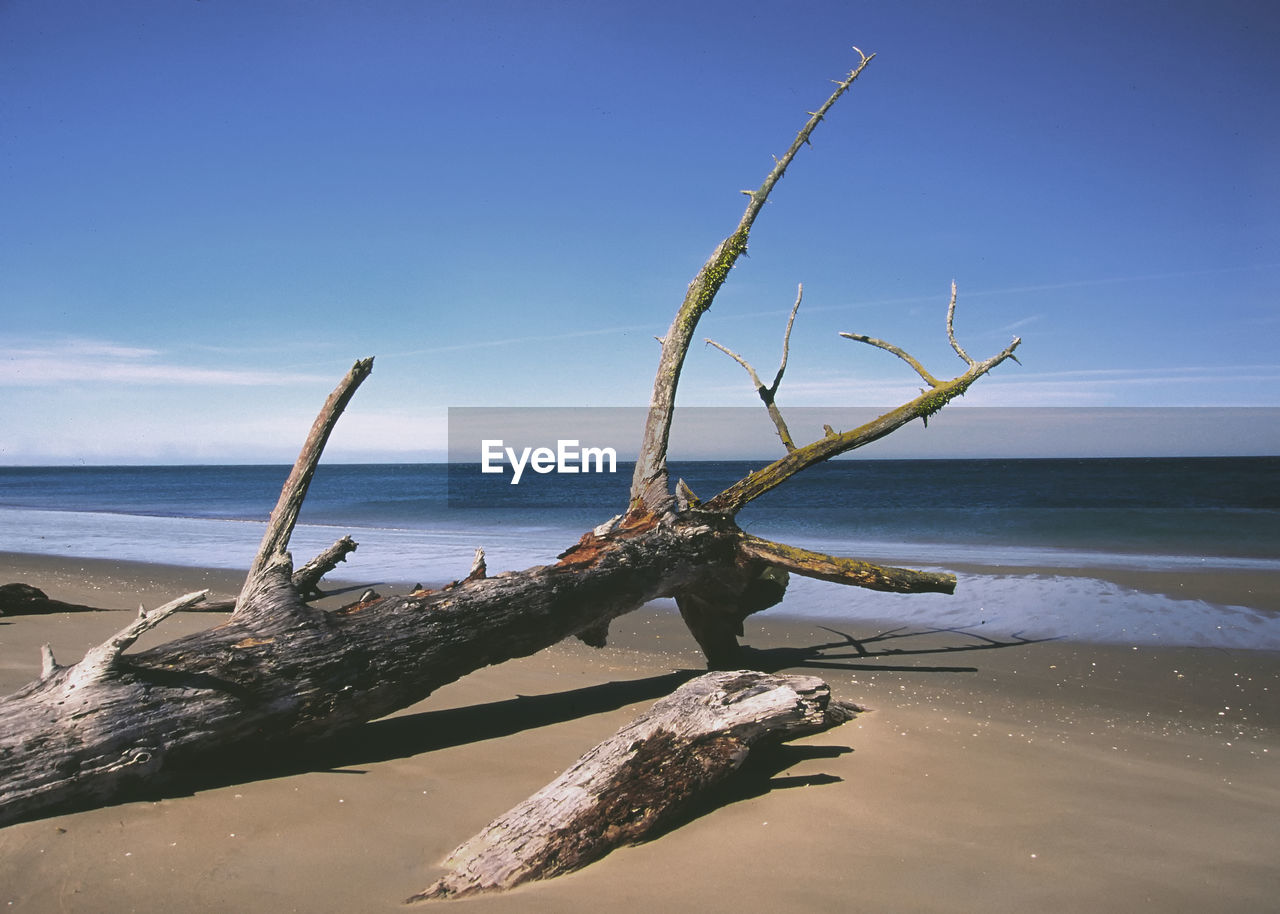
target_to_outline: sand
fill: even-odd
[[[998,647],[963,634],[915,634],[864,621],[828,628],[765,613],[748,624],[755,665],[821,675],[836,694],[874,709],[842,727],[798,742],[771,760],[771,768],[726,802],[653,842],[619,850],[582,872],[505,893],[443,904],[468,912],[677,911],[1275,911],[1280,894],[1280,653],[1045,642]],[[391,912],[433,880],[446,853],[497,815],[521,800],[699,667],[699,656],[669,608],[659,605],[617,620],[609,647],[596,651],[575,642],[471,675],[391,719],[365,725],[323,756],[285,771],[231,776],[227,784],[0,828],[0,908],[40,912]],[[238,574],[112,562],[0,555],[0,582],[24,580],[67,602],[130,610],[203,587],[228,596],[239,586]],[[65,664],[124,624],[123,612],[0,618],[0,693],[8,694],[35,676],[44,641]],[[220,621],[206,614],[182,614],[147,636],[151,644]]]

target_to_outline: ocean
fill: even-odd
[[[1178,594],[1179,575],[1278,575],[1280,567],[1280,457],[1083,459],[839,460],[816,466],[751,505],[738,518],[744,529],[766,538],[873,561],[960,572],[957,595],[886,595],[796,578],[783,605],[770,611],[831,621],[891,619],[909,625],[1141,644],[1185,644],[1280,650],[1280,615],[1261,598],[1223,605]],[[335,576],[364,583],[440,583],[466,575],[475,547],[484,547],[491,574],[550,562],[585,531],[624,510],[632,465],[619,462],[615,473],[526,474],[518,486],[472,467],[440,464],[320,465],[291,545],[299,563],[347,533],[361,545]],[[0,551],[120,559],[223,568],[247,568],[289,468],[282,466],[144,466],[136,467],[0,467]],[[671,471],[705,499],[757,466],[752,462],[673,463]],[[1146,580],[1167,576],[1170,586],[1139,590],[1123,585],[1136,571]]]

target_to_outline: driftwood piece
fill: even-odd
[[[94,612],[113,611],[105,608],[65,602],[51,598],[37,587],[21,582],[0,585],[0,616],[33,615],[72,612]],[[292,574],[292,583],[302,597],[308,601],[321,598],[325,595],[319,588],[319,582],[352,552],[359,546],[350,536],[344,536]],[[183,608],[188,612],[231,612],[235,607],[237,602],[233,599],[212,601],[206,600]]]
[[[78,604],[73,604],[50,598],[44,591],[34,586],[21,582],[14,582],[0,585],[0,616],[33,615],[69,612],[97,611],[97,608]]]
[[[690,681],[590,751],[550,784],[494,821],[444,861],[450,872],[410,901],[461,896],[512,887],[526,881],[551,877],[581,868],[622,845],[637,843],[658,833],[685,814],[692,803],[733,774],[756,746],[784,742],[833,727],[853,717],[861,708],[832,699],[827,684],[816,677],[737,671],[708,674]]]

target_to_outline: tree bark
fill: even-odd
[[[552,877],[581,868],[622,845],[637,843],[656,835],[681,818],[699,798],[734,774],[756,746],[781,743],[833,727],[854,717],[861,708],[832,699],[827,685],[819,678],[739,671],[708,674],[689,682],[584,755],[553,782],[491,823],[444,861],[449,872],[410,901],[456,897],[512,887],[526,881]]]
[[[710,565],[732,562],[735,540],[732,529],[693,523],[628,527],[600,539],[590,534],[557,564],[489,578],[471,579],[438,591],[387,597],[330,612],[308,606],[293,588],[287,563],[268,565],[227,623],[133,655],[123,652],[137,635],[133,625],[73,666],[61,667],[49,656],[43,676],[0,703],[0,824],[129,795],[132,789],[196,760],[215,747],[257,754],[275,743],[316,738],[412,704],[447,683],[484,666],[531,654],[690,584]],[[174,609],[168,606],[143,617],[152,626]],[[181,608],[193,606],[201,595],[188,595]]]

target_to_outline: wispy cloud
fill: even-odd
[[[653,325],[626,325],[553,334],[474,340],[460,343],[420,348],[387,354],[394,357],[405,357],[475,350],[525,344],[550,342],[636,332],[652,333]]]
[[[1280,270],[1280,263],[1260,263],[1240,266],[1204,268],[1191,270],[1084,278],[1054,282],[1048,282],[993,288],[981,288],[967,287],[963,281],[958,282],[958,297],[962,307],[966,299],[1058,291],[1073,289],[1154,282],[1229,274]],[[813,313],[928,303],[933,302],[945,306],[948,297],[941,288],[936,293],[864,299],[838,304],[815,304],[802,306],[802,312]],[[1003,330],[1010,331],[1031,322],[1042,319],[1045,315],[1035,315],[1006,326]],[[758,312],[755,316],[787,314],[790,309],[780,308],[764,312]]]
[[[1067,370],[1054,372],[1029,372],[1021,377],[1033,381],[1056,380],[1116,383],[1121,384],[1231,382],[1270,382],[1280,379],[1280,364],[1204,366],[1174,366],[1155,368],[1112,368]]]
[[[1132,368],[1072,370],[1045,372],[1000,369],[974,386],[965,397],[967,403],[990,406],[1215,405],[1264,405],[1274,403],[1274,397],[1266,395],[1280,379],[1280,365],[1246,365],[1238,366],[1181,366],[1146,369]],[[848,377],[785,380],[778,395],[779,403],[797,406],[817,406],[834,404],[880,406],[908,401],[920,392],[921,383],[908,380]],[[740,389],[727,385],[710,389],[710,396],[741,395]],[[1239,396],[1238,388],[1258,390],[1258,398]],[[1218,394],[1227,389],[1229,396]]]
[[[1057,282],[1032,284],[990,289],[960,289],[962,297],[996,296],[1103,286],[1182,279],[1238,273],[1255,272],[1280,269],[1280,263],[1260,263],[1240,266],[1202,268],[1189,270],[1104,277],[1095,277]]]
[[[632,333],[651,334],[665,330],[666,324],[632,324],[545,334],[479,339],[388,353],[387,357],[407,357],[454,352],[459,352]],[[1280,268],[1280,264],[1265,263],[1238,267],[1210,268],[1175,272],[1092,278],[1000,288],[959,290],[962,298],[1007,295],[1173,279]],[[832,304],[804,303],[801,313],[847,312],[872,308],[933,302],[939,305],[940,313],[944,313],[947,299],[945,288],[936,293],[862,300]],[[747,311],[719,308],[715,314],[717,322],[750,321],[775,317],[786,318],[790,311],[790,306]],[[999,328],[986,332],[984,336],[1010,334],[1046,318],[1047,314],[1039,313],[1025,317]]]
[[[106,383],[140,385],[167,385],[265,386],[323,382],[330,379],[314,374],[258,368],[230,367],[210,367],[185,363],[159,350],[124,345],[109,341],[68,338],[49,342],[35,343],[7,341],[3,345],[0,361],[0,386],[39,387],[70,383]]]

